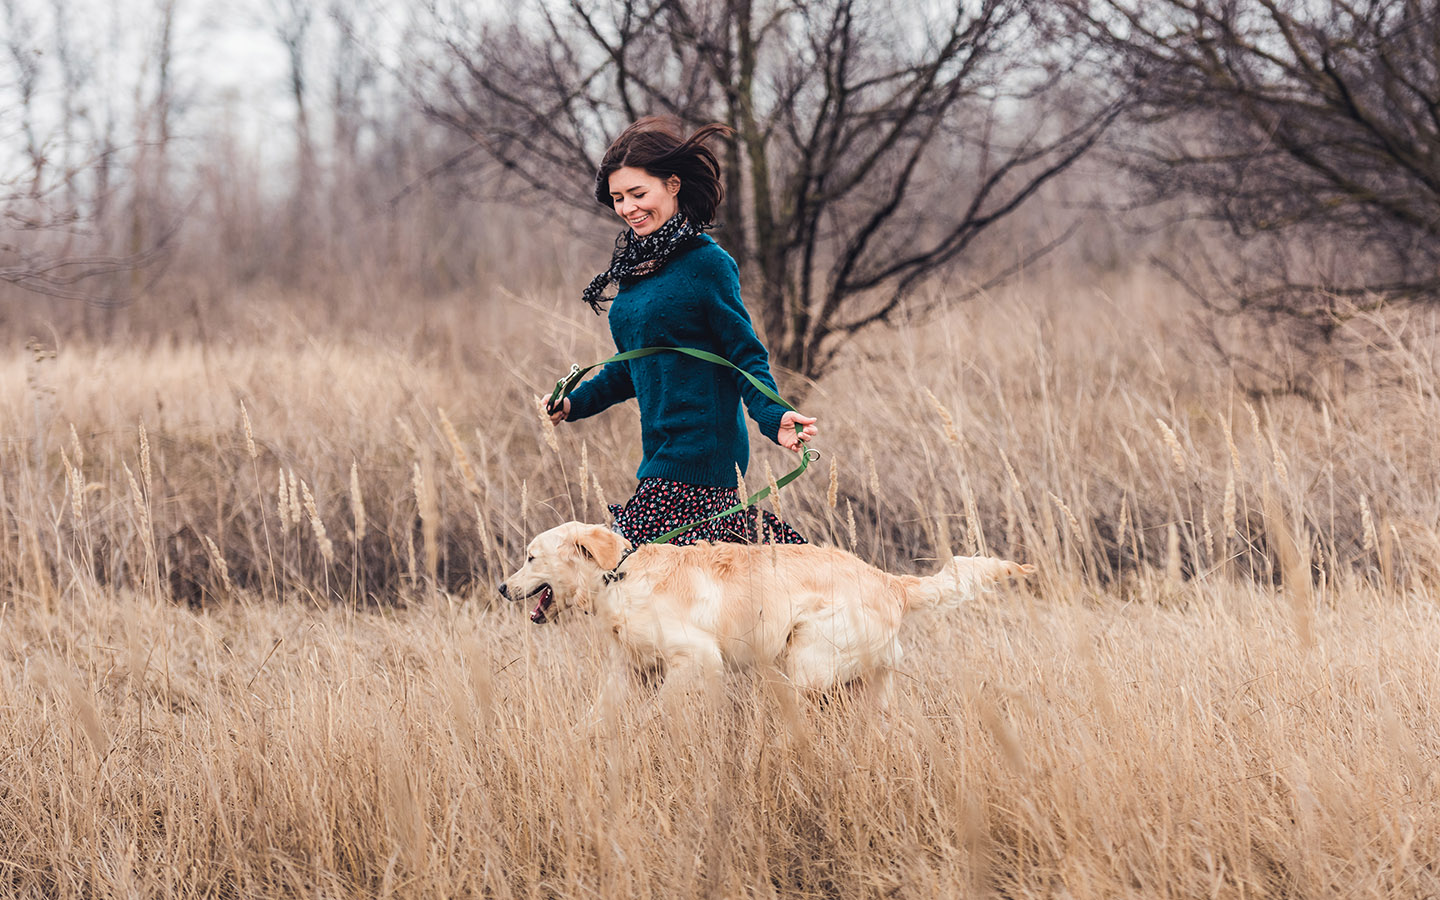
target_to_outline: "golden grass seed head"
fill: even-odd
[[[145,427],[142,420],[138,427],[141,473],[146,495],[150,495],[153,483],[152,474],[150,445]]]
[[[77,465],[71,472],[72,512],[77,525],[82,525],[85,518],[85,505],[84,498],[86,490],[83,474]]]
[[[602,510],[608,509],[608,505],[600,482],[598,476],[598,472],[592,472],[591,477],[593,490],[596,502]]]
[[[1024,495],[1022,485],[1010,460],[1007,454],[1001,451],[1001,458],[1009,478],[1012,490],[1016,499],[1021,499]]]
[[[73,517],[76,527],[81,527],[84,517],[84,500],[85,486],[83,477],[78,466],[72,466],[67,452],[62,447],[61,454],[62,463],[66,474],[67,485],[71,494],[71,504]]]
[[[333,561],[334,556],[332,543],[328,537],[328,533],[320,516],[313,496],[307,484],[302,480],[300,484],[305,509],[322,558],[328,563]]]
[[[1258,413],[1254,406],[1245,400],[1244,405],[1252,425],[1252,427],[1257,438],[1262,437],[1264,433]]]
[[[1080,523],[1078,519],[1068,506],[1053,492],[1047,492],[1052,501],[1065,518],[1072,533],[1077,542],[1083,543],[1084,539]]]
[[[433,472],[427,477],[420,461],[416,460],[413,465],[412,478],[421,524],[422,531],[425,571],[433,583],[438,569],[438,552],[439,512],[437,490]]]
[[[138,516],[142,533],[148,536],[150,529],[149,511],[140,487],[134,474],[129,468],[127,464],[122,461],[122,466],[126,474],[130,488],[132,501]]]
[[[350,475],[350,497],[353,525],[353,531],[354,541],[357,545],[363,543],[367,530],[367,523],[366,512],[358,472],[358,462],[352,460],[352,467]]]
[[[1177,472],[1183,475],[1186,469],[1183,451],[1174,430],[1164,421],[1157,417],[1156,422],[1160,427],[1164,442],[1170,450],[1172,462]]]
[[[411,455],[418,455],[420,451],[420,443],[413,429],[405,420],[397,415],[394,420],[404,442]]]
[[[870,452],[867,445],[865,451],[865,460],[868,468],[869,488],[872,494],[872,497],[878,500],[880,496],[880,483],[875,463],[873,456]]]
[[[832,455],[829,470],[829,480],[827,490],[827,506],[831,509],[835,509],[837,504],[838,490],[838,459]]]
[[[1202,528],[1203,538],[1207,559],[1213,562],[1216,558],[1214,534],[1208,514],[1208,510],[1202,508]]]
[[[987,554],[987,547],[982,528],[981,518],[974,495],[967,492],[966,498],[967,528],[967,545],[971,554]]]
[[[1362,494],[1359,499],[1361,513],[1362,533],[1362,546],[1367,557],[1375,552],[1379,545],[1377,532],[1369,504],[1366,496]]]
[[[223,588],[227,597],[233,595],[233,586],[230,576],[227,562],[215,542],[210,536],[206,535],[204,539],[212,564],[219,574]]]
[[[522,522],[528,522],[528,480],[522,479],[521,498],[520,504],[521,518]]]
[[[1289,484],[1288,469],[1288,461],[1286,455],[1281,449],[1272,432],[1270,436],[1270,443],[1272,451],[1274,465],[1278,476],[1282,484],[1288,488]]]
[[[1129,523],[1129,497],[1127,493],[1122,499],[1118,516],[1118,521],[1116,533],[1116,545],[1119,550],[1123,551],[1126,534]]]
[[[259,458],[254,440],[251,422],[243,399],[240,403],[240,407],[247,452],[252,460]]]
[[[847,534],[852,551],[856,549],[858,545],[856,523],[851,500],[847,498]]]
[[[294,526],[298,526],[302,523],[301,494],[299,487],[300,483],[293,469],[289,471],[289,488],[288,495],[290,523]]]
[[[1241,469],[1240,455],[1234,437],[1232,425],[1228,417],[1222,420],[1222,425],[1234,472],[1238,473]]]
[[[84,461],[84,451],[79,439],[75,424],[72,421],[69,425],[69,430],[72,442],[71,447],[74,464],[77,469],[83,469]]]
[[[960,438],[953,419],[949,411],[927,386],[925,392],[942,424],[946,438],[951,444],[958,447],[960,443]]]
[[[764,470],[766,481],[770,491],[769,497],[777,515],[783,520],[785,517],[782,502],[780,496],[780,490],[768,459],[764,463]]]
[[[739,498],[742,502],[748,500],[749,494],[743,473],[738,463],[735,463],[735,470],[737,481],[737,486],[736,488]]]

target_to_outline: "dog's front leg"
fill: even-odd
[[[629,691],[632,678],[633,657],[613,636],[607,642],[605,672],[587,718],[591,728],[616,722],[622,704]]]
[[[667,656],[665,677],[659,695],[668,704],[672,704],[687,696],[711,689],[717,689],[722,682],[724,667],[723,657],[718,647],[711,643],[696,642],[672,649]]]

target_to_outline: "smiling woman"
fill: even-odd
[[[663,180],[639,168],[626,166],[614,171],[608,178],[611,200],[618,215],[628,223],[635,235],[643,237],[653,233],[678,212],[678,195],[681,183],[679,177],[673,174]]]
[[[737,263],[703,231],[710,226],[723,193],[719,164],[707,141],[730,133],[724,125],[709,124],[685,138],[668,119],[644,118],[631,125],[609,146],[596,173],[595,198],[626,222],[607,270],[591,280],[582,297],[599,314],[609,298],[611,333],[620,352],[647,347],[697,348],[724,358],[774,391],[768,356],[741,298]],[[643,454],[636,494],[624,506],[611,506],[617,529],[636,545],[737,504],[736,481],[748,466],[749,446],[741,403],[768,439],[797,452],[816,433],[815,420],[778,404],[739,373],[679,354],[664,353],[609,363],[548,413],[555,422],[585,418],[633,397],[640,406]],[[678,537],[675,542],[716,541],[803,543],[805,539],[771,513],[760,520],[752,508],[705,523]]]

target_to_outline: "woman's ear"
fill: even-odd
[[[677,174],[673,174],[668,177],[664,183],[667,190],[673,195],[677,195],[681,185],[681,181]]]
[[[607,528],[597,525],[589,529],[578,538],[576,544],[582,554],[595,561],[598,566],[606,570],[614,569],[619,564],[627,542],[619,535]]]

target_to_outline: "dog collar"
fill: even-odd
[[[607,586],[625,578],[625,573],[618,571],[620,567],[631,554],[635,552],[637,546],[633,545],[624,550],[615,567],[603,574],[603,582]]]

